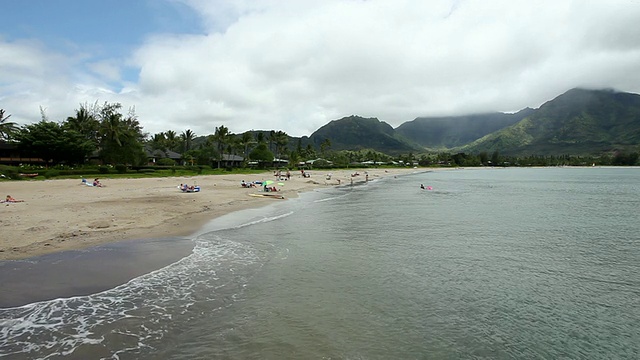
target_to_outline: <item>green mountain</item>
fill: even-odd
[[[572,89],[548,102],[517,123],[459,148],[456,150],[472,153],[497,151],[506,155],[548,155],[571,154],[575,155],[598,154],[615,150],[636,151],[640,145],[640,95],[609,90],[596,90]]]
[[[391,154],[414,152],[423,150],[418,145],[411,143],[411,141],[399,135],[390,125],[375,118],[364,118],[357,116],[350,116],[338,120],[334,120],[323,126],[314,132],[309,138],[312,144],[319,148],[321,143],[328,139],[331,143],[331,150],[350,150],[373,149],[384,153]]]
[[[532,113],[534,109],[526,108],[514,114],[496,113],[470,115],[466,116],[436,117],[420,117],[404,123],[395,129],[399,134],[426,148],[433,149],[442,149],[453,148],[465,145],[482,137],[516,123]]]
[[[535,109],[526,108],[514,114],[496,113],[446,117],[421,117],[404,123],[395,129],[387,123],[374,118],[364,118],[355,115],[332,121],[318,129],[308,137],[289,137],[288,148],[292,149],[299,146],[305,149],[309,143],[318,150],[326,139],[331,142],[330,150],[354,150],[371,149],[391,155],[435,151],[462,152],[476,154],[483,152],[492,153],[496,151],[504,155],[596,155],[617,150],[629,153],[640,151],[640,95],[603,90],[572,89]],[[261,132],[267,140],[270,131],[254,131],[254,135]],[[204,139],[196,138],[194,144]]]

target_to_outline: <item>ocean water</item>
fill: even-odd
[[[194,235],[194,253],[178,262],[110,290],[87,296],[53,300],[0,310],[0,358],[5,359],[525,359],[640,359],[640,168],[547,168],[543,169],[474,169],[422,172],[372,181],[362,186],[336,188],[303,194],[300,198],[274,202],[268,207],[239,212],[214,220]],[[432,186],[432,190],[421,190],[418,185]]]

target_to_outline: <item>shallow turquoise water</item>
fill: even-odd
[[[640,169],[594,168],[585,169],[555,168],[551,169],[492,169],[437,171],[372,181],[367,185],[311,193],[266,208],[239,212],[213,221],[195,235],[195,253],[177,263],[112,290],[90,296],[57,300],[0,311],[0,354],[12,358],[116,358],[297,359],[554,358],[588,359],[638,358],[640,347]],[[433,190],[419,190],[420,183],[432,186]]]

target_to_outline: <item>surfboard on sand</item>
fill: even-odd
[[[263,197],[279,199],[284,199],[284,196],[277,194],[267,194],[269,193],[259,194],[253,193],[248,195],[255,197]]]

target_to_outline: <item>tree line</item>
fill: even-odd
[[[121,103],[83,104],[75,110],[75,114],[60,122],[50,121],[41,107],[41,121],[21,127],[7,119],[12,115],[5,115],[5,110],[0,108],[0,139],[15,144],[22,154],[40,158],[49,165],[65,164],[74,165],[83,164],[92,159],[104,164],[113,164],[144,165],[148,161],[144,149],[165,151],[170,150],[181,154],[183,163],[193,165],[216,165],[220,167],[225,155],[241,155],[244,159],[262,162],[272,162],[275,157],[290,157],[287,147],[290,137],[283,131],[233,133],[223,125],[216,127],[213,134],[198,138],[192,130],[188,129],[179,134],[171,130],[151,135],[145,134],[135,112],[135,108],[130,108],[123,114]],[[172,159],[162,159],[166,165],[171,165]],[[301,152],[304,156],[309,153]]]
[[[9,120],[11,116],[6,114],[4,109],[0,109],[0,139],[16,144],[21,153],[40,158],[50,165],[64,164],[69,165],[78,165],[94,161],[103,164],[142,166],[148,162],[146,150],[172,151],[181,154],[181,163],[191,165],[206,165],[221,168],[225,162],[225,156],[239,155],[243,160],[242,166],[247,166],[250,160],[268,166],[276,159],[286,160],[291,168],[302,162],[311,159],[324,158],[314,163],[315,167],[329,166],[344,167],[366,163],[376,165],[393,163],[404,166],[458,166],[463,167],[486,166],[551,166],[638,165],[639,153],[616,152],[597,156],[560,155],[556,156],[505,156],[496,151],[491,154],[484,152],[478,154],[452,153],[447,152],[418,154],[408,153],[393,156],[373,150],[352,150],[331,151],[331,140],[324,139],[317,150],[311,143],[303,144],[301,139],[294,140],[283,131],[248,131],[236,135],[223,125],[214,128],[213,134],[198,137],[192,130],[188,129],[179,134],[171,130],[149,135],[144,133],[133,107],[124,114],[120,103],[89,104],[85,103],[75,110],[75,114],[60,122],[50,121],[42,107],[40,122],[20,127]],[[175,165],[173,160],[167,158],[158,160],[158,165]]]

